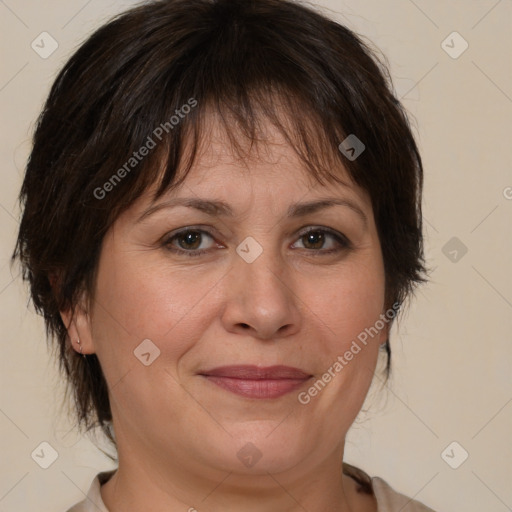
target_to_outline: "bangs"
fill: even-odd
[[[155,159],[161,159],[144,167],[138,180],[134,185],[139,194],[150,188],[155,190],[151,200],[155,200],[181,185],[199,157],[208,147],[215,131],[222,134],[222,139],[235,159],[246,162],[265,159],[269,145],[276,143],[268,135],[269,124],[275,128],[285,141],[295,152],[303,164],[311,180],[323,185],[337,181],[341,183],[346,182],[345,173],[342,173],[343,163],[341,154],[338,150],[336,143],[344,135],[332,126],[323,127],[321,117],[315,114],[311,107],[290,93],[260,90],[252,94],[245,92],[244,110],[240,109],[241,103],[236,98],[212,97],[198,104],[195,111],[184,119],[176,138],[169,135],[162,142],[162,150]],[[302,173],[302,169],[297,169],[297,178]]]

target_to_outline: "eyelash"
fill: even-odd
[[[330,235],[341,247],[327,250],[303,249],[311,253],[310,255],[315,257],[318,256],[327,255],[339,252],[343,250],[347,250],[352,248],[351,242],[344,236],[330,229],[324,228],[310,228],[300,232],[297,239],[299,239],[311,233],[320,233]],[[170,244],[173,240],[183,236],[189,233],[198,233],[205,234],[214,239],[214,237],[209,232],[202,229],[196,229],[192,227],[189,227],[163,239],[162,245],[168,250],[179,255],[185,255],[189,257],[196,257],[206,254],[212,250],[210,249],[205,249],[189,251],[170,246]]]

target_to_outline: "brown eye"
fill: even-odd
[[[189,249],[193,249],[193,250],[197,249],[200,244],[201,240],[201,234],[197,231],[188,231],[186,232],[176,237],[176,238],[181,248]],[[180,242],[183,241],[183,244]]]
[[[325,233],[318,231],[311,231],[301,237],[306,246],[310,249],[321,249],[325,242]]]
[[[318,228],[313,228],[301,233],[300,237],[305,249],[316,255],[337,252],[351,247],[350,242],[343,235],[325,228],[320,229]],[[330,239],[331,240],[330,247],[323,249]]]
[[[167,249],[173,252],[190,256],[198,256],[207,253],[211,249],[199,249],[203,241],[205,236],[213,240],[213,236],[203,230],[195,229],[188,229],[175,233],[170,236],[165,238],[162,245]]]

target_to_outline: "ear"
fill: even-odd
[[[94,349],[90,316],[83,304],[85,304],[85,300],[81,300],[74,310],[70,309],[59,312],[67,331],[71,346],[77,353],[90,354],[94,353]],[[48,277],[52,288],[55,288],[58,278],[57,273],[51,273]],[[82,352],[79,351],[81,347]]]
[[[73,349],[79,353],[87,354],[91,354],[95,352],[94,347],[90,317],[88,313],[81,305],[77,305],[74,311],[70,309],[64,311],[60,311],[60,315],[67,330],[70,342]],[[82,352],[80,352],[80,347],[82,348]]]

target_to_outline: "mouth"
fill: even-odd
[[[226,366],[200,372],[199,374],[210,382],[224,389],[233,393],[247,398],[266,399],[277,398],[293,391],[300,387],[313,376],[306,373],[299,369],[286,366],[281,366],[261,367],[253,365],[242,365],[240,366]]]

